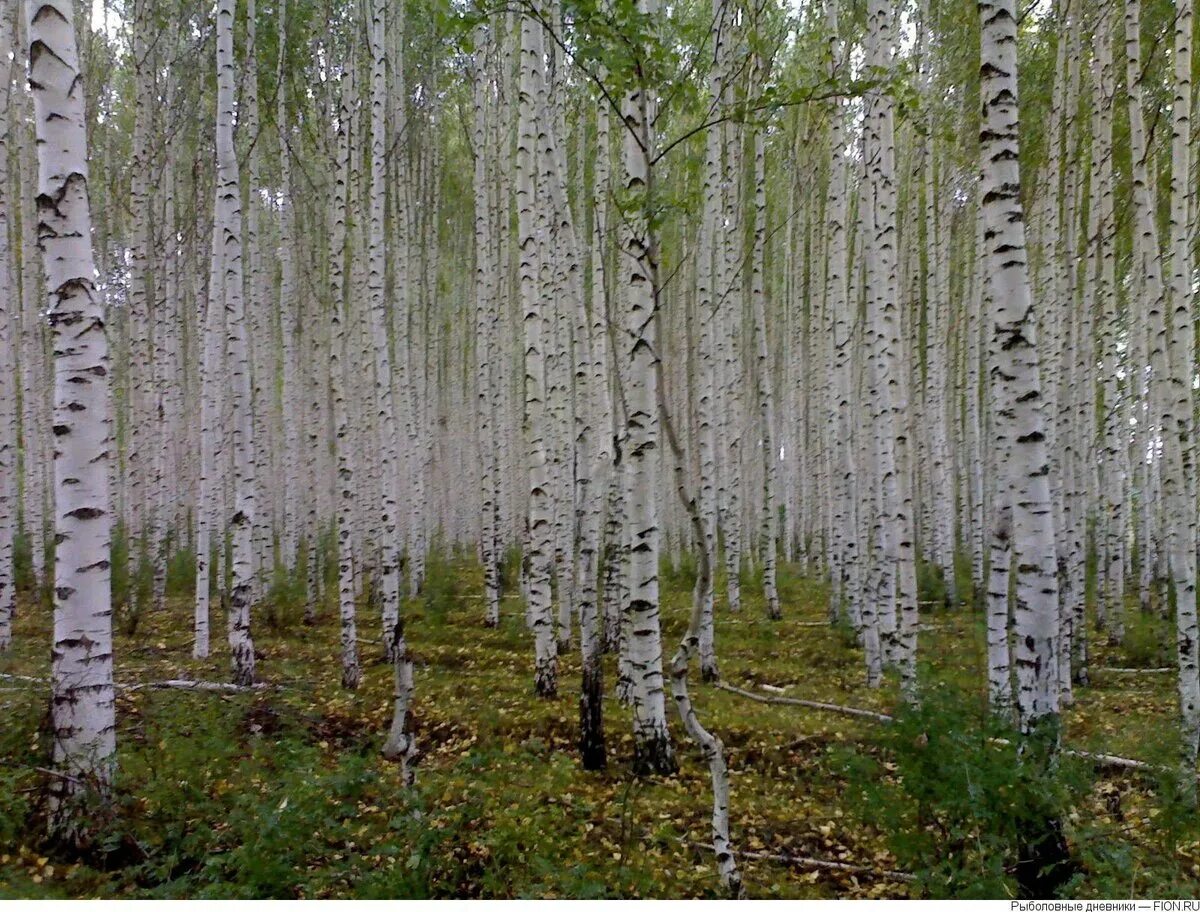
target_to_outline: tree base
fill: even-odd
[[[627,707],[632,705],[633,701],[632,686],[632,682],[626,677],[619,675],[615,688],[615,696],[620,704]]]
[[[1021,828],[1017,865],[1015,871],[1019,899],[1053,899],[1058,897],[1059,890],[1069,882],[1076,870],[1076,864],[1071,858],[1060,818],[1049,817],[1039,820],[1026,822]]]
[[[606,749],[603,725],[603,688],[602,673],[598,657],[584,666],[580,702],[580,751],[583,768],[589,771],[597,771],[605,769],[607,765]]]
[[[33,820],[44,822],[46,835],[45,847],[61,860],[80,861],[102,869],[108,855],[117,853],[128,847],[123,838],[114,844],[110,838],[114,813],[112,782],[115,768],[114,758],[110,757],[88,771],[71,767],[69,772],[60,768],[66,762],[56,758],[54,770],[44,770],[48,778],[44,794],[45,803],[35,810]],[[130,864],[145,861],[144,852],[140,858],[131,859]]]
[[[635,746],[633,762],[633,773],[640,777],[656,775],[673,776],[679,769],[667,732],[663,731],[650,734],[635,734]]]
[[[538,696],[545,699],[551,699],[557,697],[557,662],[553,659],[538,661],[535,671],[535,691]]]
[[[618,625],[610,624],[606,618],[601,642],[601,651],[605,654],[616,654],[619,650],[620,639]]]
[[[254,661],[248,663],[243,659],[241,662],[235,661],[233,665],[232,676],[232,683],[241,687],[249,687],[254,685],[255,681]]]

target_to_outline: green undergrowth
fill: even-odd
[[[1190,896],[1200,872],[1195,867],[1200,828],[1174,774],[1166,771],[1130,777],[1097,770],[1090,760],[1071,753],[1060,754],[1049,770],[1024,758],[1020,736],[1007,721],[996,719],[972,692],[940,681],[925,688],[920,706],[900,709],[895,725],[880,728],[868,749],[856,744],[843,754],[845,774],[854,785],[846,792],[857,819],[886,833],[886,842],[902,869],[916,876],[915,893],[934,898],[1017,898],[1023,873],[1033,871],[1022,859],[1021,845],[1049,821],[1059,821],[1066,839],[1069,857],[1042,865],[1035,871],[1055,886],[1041,896]],[[1177,753],[1173,744],[1144,745],[1143,758],[1166,767]]]
[[[402,789],[398,769],[379,755],[390,717],[391,668],[383,662],[375,622],[364,600],[358,618],[364,685],[354,694],[339,688],[339,633],[325,541],[319,566],[327,587],[313,626],[302,624],[308,554],[302,544],[296,574],[276,574],[254,616],[259,675],[273,688],[248,695],[123,689],[118,698],[119,767],[114,806],[87,858],[56,856],[42,840],[49,747],[45,686],[0,678],[0,897],[704,897],[721,895],[709,849],[708,771],[673,716],[670,725],[682,766],[677,777],[641,781],[631,776],[631,715],[614,697],[603,701],[610,765],[603,773],[584,773],[576,756],[580,675],[576,648],[561,657],[559,697],[541,701],[532,692],[533,652],[516,588],[520,554],[506,554],[501,625],[485,628],[481,570],[469,554],[437,553],[427,564],[424,590],[404,605],[417,691],[412,715],[421,755],[415,789]],[[1200,873],[1200,838],[1169,777],[1098,774],[1086,764],[1066,759],[1047,787],[1021,780],[1010,748],[996,748],[980,696],[983,629],[977,612],[937,608],[922,615],[921,711],[903,712],[894,679],[868,689],[852,629],[828,625],[828,589],[782,562],[779,581],[784,621],[768,621],[755,572],[743,572],[743,611],[727,611],[725,567],[718,572],[717,650],[723,679],[742,689],[900,714],[894,726],[791,706],[758,703],[692,680],[692,695],[700,717],[726,744],[731,775],[733,834],[750,896],[787,898],[1009,895],[1015,821],[1034,794],[1054,797],[1075,862],[1066,895],[1188,895]],[[1170,762],[1175,713],[1171,676],[1097,675],[1064,716],[1065,738],[1072,746]],[[123,682],[229,677],[218,604],[213,605],[214,655],[200,662],[191,658],[191,554],[173,557],[163,610],[146,604],[135,628],[116,626],[117,680]],[[25,590],[20,599],[14,650],[0,658],[0,674],[47,676],[50,610]],[[686,560],[663,573],[663,650],[669,658],[686,626],[694,569]],[[911,884],[881,874],[818,870],[762,856],[817,858],[916,876]],[[1094,665],[1123,664],[1137,624],[1131,619],[1125,647],[1095,642]],[[613,693],[615,659],[605,658],[606,693]]]

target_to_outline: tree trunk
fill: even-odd
[[[87,800],[108,799],[115,765],[115,720],[110,587],[111,565],[111,508],[108,483],[111,423],[107,410],[109,367],[102,303],[94,284],[83,90],[71,4],[32,0],[27,3],[29,54],[39,171],[37,186],[38,244],[44,267],[54,345],[55,594],[51,709],[55,764],[62,775],[54,778],[50,823],[52,837],[78,847],[89,840]]]
[[[634,769],[639,774],[672,773],[677,768],[666,724],[659,603],[660,507],[658,492],[661,453],[659,434],[656,312],[657,302],[655,251],[649,218],[652,173],[650,163],[653,147],[653,103],[648,86],[635,83],[623,96],[622,181],[627,206],[621,234],[622,253],[620,279],[623,297],[623,344],[617,356],[626,362],[628,383],[624,390],[627,407],[624,464],[629,489],[628,518],[631,541],[627,644],[632,683],[634,722]],[[638,0],[637,11],[653,19],[657,9],[656,0]]]
[[[250,630],[250,611],[253,598],[254,566],[253,530],[256,507],[254,440],[252,413],[252,393],[243,284],[240,180],[233,134],[235,85],[233,44],[234,0],[220,0],[217,12],[217,65],[218,87],[216,140],[217,154],[214,255],[220,262],[218,289],[226,318],[226,355],[229,364],[232,422],[233,502],[228,524],[233,540],[228,634],[234,683],[247,686],[255,681],[255,655]]]
[[[338,598],[341,639],[341,682],[344,689],[355,690],[359,686],[361,675],[358,653],[356,617],[356,573],[353,529],[357,505],[349,407],[346,393],[349,387],[348,357],[351,334],[350,296],[345,274],[348,197],[350,186],[352,107],[354,97],[353,68],[351,64],[344,75],[338,114],[337,147],[338,159],[330,253],[330,283],[332,324],[330,362],[331,396],[333,411],[337,488],[336,534],[337,538]]]
[[[535,122],[542,79],[542,26],[531,15],[521,17],[521,52],[517,157],[517,179],[518,243],[520,251],[519,287],[524,321],[525,353],[525,419],[528,450],[529,499],[526,555],[529,613],[535,640],[535,689],[540,696],[551,697],[557,693],[557,654],[550,582],[553,522],[552,485],[548,448],[549,418],[547,411],[545,349],[547,320],[538,290],[538,248],[535,211],[546,204],[535,197]]]
[[[14,549],[17,526],[17,490],[16,480],[18,441],[14,333],[16,293],[9,236],[12,207],[8,140],[11,128],[11,74],[8,65],[13,48],[12,22],[14,12],[8,0],[0,0],[0,72],[0,363],[6,366],[0,370],[0,653],[10,649],[15,606],[15,580]]]

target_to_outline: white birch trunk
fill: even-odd
[[[1102,470],[1104,505],[1100,512],[1103,519],[1103,587],[1099,595],[1097,614],[1103,627],[1106,618],[1115,616],[1118,627],[1123,612],[1126,572],[1124,541],[1127,529],[1126,494],[1129,426],[1126,408],[1136,381],[1126,373],[1124,401],[1119,401],[1118,382],[1120,355],[1117,346],[1117,294],[1115,272],[1115,232],[1112,152],[1113,146],[1113,123],[1112,106],[1115,102],[1111,23],[1109,15],[1101,15],[1096,43],[1096,54],[1093,70],[1095,107],[1098,120],[1097,148],[1092,155],[1099,162],[1100,208],[1096,236],[1100,266],[1098,295],[1100,300],[1100,355],[1103,361]]]
[[[498,380],[493,364],[499,346],[493,337],[496,331],[496,298],[499,290],[492,248],[493,211],[489,191],[489,166],[492,157],[491,138],[487,120],[491,90],[487,59],[491,46],[488,25],[481,23],[476,30],[477,45],[473,73],[473,142],[475,158],[473,180],[474,202],[475,285],[476,408],[480,457],[479,504],[480,536],[480,557],[484,570],[486,608],[485,621],[489,627],[498,626],[500,615],[500,555],[497,545],[496,434],[493,427],[495,386]]]
[[[368,266],[368,296],[371,309],[375,372],[375,390],[379,423],[382,495],[381,561],[379,578],[382,602],[381,608],[385,656],[390,659],[400,608],[400,570],[401,548],[398,501],[399,483],[399,446],[388,330],[389,322],[385,304],[384,284],[385,276],[384,218],[386,166],[385,153],[386,73],[385,0],[373,0],[369,28],[371,63],[371,131]]]
[[[1141,375],[1145,414],[1139,417],[1138,463],[1141,476],[1142,535],[1140,541],[1141,575],[1140,584],[1143,607],[1149,607],[1150,592],[1157,572],[1160,509],[1161,501],[1156,495],[1156,474],[1162,470],[1162,461],[1157,458],[1147,462],[1146,452],[1153,445],[1161,416],[1159,406],[1168,369],[1161,252],[1156,218],[1155,189],[1151,183],[1142,97],[1142,68],[1140,34],[1141,0],[1126,0],[1124,7],[1126,66],[1126,86],[1133,188],[1133,294],[1134,325],[1139,334],[1137,372]]]
[[[346,400],[349,384],[348,361],[352,332],[350,301],[345,270],[353,96],[353,65],[344,74],[337,120],[337,152],[338,158],[330,249],[330,285],[332,322],[330,354],[330,382],[333,413],[337,488],[336,530],[338,577],[338,599],[341,645],[342,687],[349,690],[357,690],[361,677],[357,645],[354,528],[357,502],[349,407]]]
[[[621,456],[628,479],[629,502],[627,506],[630,538],[628,624],[628,653],[633,695],[635,771],[642,774],[674,772],[676,766],[666,724],[659,603],[660,505],[658,495],[661,453],[659,438],[656,268],[649,217],[654,104],[648,86],[634,83],[623,96],[622,183],[628,207],[621,232],[622,257],[620,275],[623,300],[623,343],[617,356],[626,363],[628,382],[624,390],[627,407],[625,452]],[[652,18],[657,12],[657,0],[639,0],[636,10]]]
[[[276,75],[277,94],[275,123],[280,157],[280,189],[278,254],[280,265],[279,311],[283,366],[282,374],[281,415],[284,431],[284,463],[282,529],[282,563],[288,571],[296,570],[300,533],[299,504],[301,500],[300,468],[301,458],[300,436],[302,423],[293,419],[301,410],[301,384],[297,352],[297,336],[299,308],[296,262],[294,254],[295,213],[292,195],[292,164],[291,135],[287,105],[287,0],[279,0],[277,23],[279,51]],[[309,541],[309,561],[315,561],[315,542]],[[308,422],[315,423],[317,415],[308,415]],[[308,491],[308,499],[315,496],[315,491]]]
[[[1164,391],[1163,432],[1167,465],[1164,475],[1164,494],[1168,516],[1168,543],[1169,563],[1175,595],[1180,698],[1185,755],[1189,769],[1193,769],[1200,746],[1200,667],[1197,652],[1200,642],[1196,602],[1197,522],[1195,496],[1194,418],[1193,385],[1195,372],[1193,310],[1193,277],[1189,213],[1193,0],[1176,0],[1174,46],[1170,207],[1171,276],[1170,289],[1170,317],[1163,328],[1168,337],[1169,387]]]
[[[1016,569],[1015,635],[1016,701],[1021,729],[1029,735],[1046,726],[1058,727],[1057,574],[1045,433],[1047,421],[1046,404],[1041,392],[1034,310],[1028,276],[1023,212],[1020,197],[1016,38],[1017,25],[1013,0],[980,0],[983,121],[980,132],[982,209],[989,300],[997,353],[997,404],[994,441],[998,453],[1011,449],[1007,464],[999,467],[1008,477],[1012,500],[1014,565]]]
[[[539,84],[544,78],[542,70],[542,27],[530,16],[521,16],[521,50],[517,154],[517,194],[519,263],[519,288],[524,321],[525,367],[525,416],[529,486],[526,565],[528,610],[535,641],[535,689],[540,696],[553,697],[557,691],[557,654],[550,582],[553,522],[552,485],[548,437],[550,433],[546,384],[546,316],[538,289],[536,210],[546,204],[535,197],[535,124]]]
[[[753,314],[757,366],[756,375],[759,418],[761,425],[761,451],[763,472],[760,544],[763,560],[763,581],[768,617],[775,621],[782,618],[777,582],[778,508],[776,499],[778,455],[775,433],[775,409],[768,348],[765,276],[766,216],[766,186],[765,141],[763,128],[753,130],[754,182],[754,216],[750,290]],[[765,67],[756,55],[754,63],[756,87],[761,87],[765,79]]]
[[[8,139],[11,128],[11,74],[8,61],[13,50],[13,10],[8,0],[0,0],[0,366],[0,503],[0,653],[10,649],[15,605],[14,547],[17,528],[17,487],[16,483],[18,440],[14,330],[17,301],[9,236],[13,200],[11,194]]]
[[[233,132],[235,84],[233,46],[234,0],[220,0],[217,12],[217,69],[218,83],[217,118],[216,247],[213,258],[220,257],[219,286],[226,317],[226,353],[229,363],[232,418],[233,500],[229,523],[233,539],[228,632],[234,683],[246,686],[254,682],[254,647],[250,632],[250,610],[253,597],[254,563],[253,527],[256,507],[254,439],[252,416],[252,393],[248,349],[242,261],[240,181]]]
[[[115,719],[110,587],[112,518],[108,482],[111,424],[107,409],[109,366],[102,303],[94,285],[83,85],[79,65],[71,4],[32,0],[27,3],[29,54],[39,169],[37,185],[38,241],[44,267],[54,345],[55,389],[53,418],[55,497],[54,639],[51,658],[54,761],[62,775],[54,778],[50,829],[58,838],[79,843],[86,840],[89,826],[80,803],[91,793],[107,799],[115,767]]]

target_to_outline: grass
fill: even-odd
[[[640,781],[630,775],[630,712],[614,700],[604,702],[611,767],[603,774],[584,773],[576,757],[578,655],[562,657],[559,698],[541,701],[532,694],[532,648],[517,597],[506,597],[498,630],[483,627],[482,572],[471,560],[448,556],[430,562],[427,592],[406,604],[410,648],[417,664],[414,720],[422,756],[415,790],[402,790],[397,769],[378,755],[390,716],[391,670],[382,663],[377,622],[360,616],[364,683],[356,694],[339,689],[337,615],[326,605],[315,627],[302,627],[287,580],[275,580],[272,591],[289,602],[255,630],[261,676],[278,689],[243,695],[137,690],[118,696],[119,798],[105,829],[104,857],[58,860],[41,845],[40,804],[49,757],[44,687],[0,680],[0,897],[719,897],[708,841],[708,772],[671,717],[682,769],[677,777]],[[918,775],[956,781],[997,765],[959,746],[955,769],[938,771],[871,723],[793,707],[761,704],[695,682],[692,693],[700,717],[729,748],[734,846],[750,852],[818,857],[881,869],[928,867],[929,819],[952,828],[965,853],[994,824],[911,779]],[[1068,837],[1082,865],[1070,889],[1076,894],[1189,895],[1200,873],[1200,840],[1191,815],[1180,814],[1161,784],[1072,768]],[[792,696],[888,711],[896,709],[895,685],[869,690],[853,638],[826,625],[826,589],[784,567],[780,577],[785,621],[768,622],[760,593],[747,589],[741,614],[718,610],[717,647],[724,679],[752,691],[769,682]],[[1097,674],[1064,717],[1066,737],[1074,746],[1148,758],[1169,753],[1175,717],[1172,677]],[[898,897],[1008,889],[998,849],[956,870],[953,889],[793,866],[752,858],[741,863],[750,897]],[[170,586],[166,610],[142,612],[135,633],[116,631],[117,680],[133,682],[182,677],[224,681],[229,667],[218,637],[211,660],[192,660],[187,580]],[[938,610],[921,636],[921,673],[927,693],[949,689],[960,696],[946,725],[968,727],[979,718],[983,626],[976,612]],[[50,611],[25,601],[18,614],[14,651],[0,657],[0,674],[47,675]],[[664,590],[664,642],[668,658],[686,624],[690,571],[683,566]],[[1094,637],[1093,665],[1125,664],[1123,652]],[[610,689],[616,660],[605,659]]]

